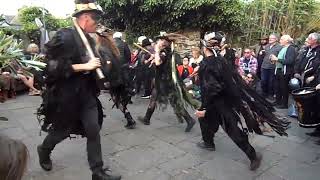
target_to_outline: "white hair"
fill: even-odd
[[[290,37],[292,36],[285,34],[287,35],[284,35],[280,38],[282,38],[288,42],[289,43],[291,43],[293,40],[294,39]]]
[[[312,33],[310,34],[309,34],[308,38],[311,38],[316,40],[319,45],[320,43],[320,34],[318,33]]]

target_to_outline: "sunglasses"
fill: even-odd
[[[245,52],[243,53],[249,54],[251,52]]]

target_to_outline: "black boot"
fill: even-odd
[[[187,126],[185,130],[185,132],[190,132],[194,125],[196,121],[191,117],[189,116],[187,117],[185,117],[186,123],[187,121]]]
[[[44,150],[40,144],[37,148],[39,159],[39,163],[43,170],[44,169],[46,171],[51,171],[52,169],[52,162],[50,158],[50,154],[51,152],[47,150]]]
[[[154,110],[153,110],[150,108],[148,108],[146,113],[144,117],[142,118],[143,117],[138,117],[138,120],[142,122],[142,123],[146,125],[150,125],[150,120]]]
[[[215,144],[213,143],[207,143],[203,141],[202,142],[198,142],[197,145],[197,146],[203,149],[205,149],[211,151],[215,151]]]
[[[260,153],[256,153],[256,158],[252,160],[251,159],[250,170],[253,171],[260,167],[261,162],[262,158],[262,155]]]
[[[131,112],[127,112],[125,113],[125,117],[127,120],[127,125],[126,123],[125,128],[130,129],[134,129],[136,124],[136,123],[133,119],[130,113]]]
[[[121,176],[107,174],[105,171],[101,170],[102,171],[99,171],[95,173],[92,174],[92,180],[121,180]]]

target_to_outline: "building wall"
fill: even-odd
[[[195,47],[200,47],[200,32],[198,31],[180,31],[176,33],[188,37],[186,38],[181,37],[176,39],[176,43],[175,47],[176,51],[179,55],[183,57],[183,56],[187,54],[190,56],[191,56],[191,49]]]

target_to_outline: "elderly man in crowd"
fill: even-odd
[[[282,109],[286,109],[288,108],[289,86],[289,81],[293,74],[294,68],[294,64],[296,56],[296,52],[295,49],[292,44],[293,39],[288,35],[283,35],[280,39],[280,43],[282,47],[278,55],[279,56],[271,55],[271,59],[276,65],[275,74],[276,76],[275,83],[276,99],[275,104],[277,108]]]
[[[311,87],[316,85],[316,82],[314,81],[317,70],[320,64],[320,34],[318,33],[312,33],[308,36],[307,41],[309,45],[302,55],[301,56],[299,60],[298,58],[295,64],[295,68],[294,73],[295,71],[294,77],[295,77],[301,80],[303,86],[307,86]]]
[[[320,66],[320,34],[318,33],[310,33],[307,39],[308,46],[305,50],[301,56],[297,61],[295,65],[295,72],[294,77],[300,79],[301,82],[303,87],[314,87],[318,85],[316,84],[320,84],[316,79],[319,79],[319,72],[317,76],[318,71]],[[314,132],[308,133],[307,132],[308,135],[313,136],[320,137],[320,127],[318,126],[315,130]]]
[[[272,33],[269,37],[269,43],[265,48],[265,55],[262,63],[261,70],[261,85],[264,97],[268,98],[273,99],[274,91],[273,87],[274,79],[274,74],[276,66],[275,65],[273,60],[272,62],[270,58],[272,54],[273,55],[277,56],[282,47],[281,46],[278,42],[278,38],[277,35],[273,34]]]

